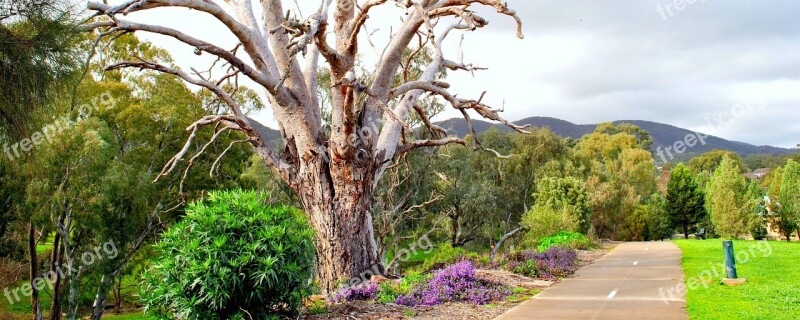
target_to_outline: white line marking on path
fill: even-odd
[[[610,292],[610,293],[607,297],[607,299],[612,299],[617,294],[618,290],[616,289],[615,289]]]
[[[638,261],[634,261],[633,264],[635,267],[638,263]]]

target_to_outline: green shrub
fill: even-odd
[[[524,214],[521,221],[522,225],[527,228],[525,236],[525,241],[530,244],[534,244],[538,239],[554,235],[561,231],[579,231],[579,226],[578,219],[575,213],[570,210],[569,207],[564,207],[560,210],[554,210],[548,206],[534,206],[531,210]]]
[[[442,268],[448,265],[464,260],[477,261],[479,258],[477,253],[468,251],[460,247],[454,248],[448,243],[438,246],[432,255],[423,262],[419,270],[425,272]]]
[[[561,231],[555,235],[539,239],[537,250],[541,252],[545,251],[551,247],[556,246],[579,250],[585,250],[593,247],[592,241],[582,234],[574,232]]]
[[[301,306],[303,298],[309,294],[314,260],[313,233],[300,210],[285,206],[265,206],[261,200],[266,196],[253,192],[231,191],[210,192],[205,201],[189,204],[186,217],[164,233],[163,238],[155,247],[159,255],[145,274],[140,294],[147,312],[163,319],[225,319],[274,318],[279,315],[296,313]]]

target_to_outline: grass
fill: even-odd
[[[718,240],[674,240],[683,252],[682,264],[686,278],[687,294],[687,309],[691,319],[800,319],[800,243],[745,241],[734,241],[734,247],[737,258],[738,277],[747,279],[746,284],[736,287],[721,285],[720,281],[725,275],[725,269],[720,265],[723,260],[722,241]]]
[[[3,291],[0,291],[0,319],[4,320],[19,319],[19,320],[30,319],[32,314],[31,309],[30,297],[20,295],[20,300],[10,304],[8,300],[4,295]],[[116,315],[112,311],[108,311],[104,314],[103,319],[124,320],[146,320],[155,319],[155,318],[144,316],[141,312]],[[50,295],[42,291],[40,294],[40,301],[45,314],[46,316],[49,312],[51,301]],[[23,280],[8,288],[12,290],[21,286],[28,281],[27,280]]]
[[[120,314],[120,315],[113,314],[113,312],[106,312],[106,313],[103,317],[103,319],[124,320],[145,320],[156,319],[151,317],[146,316],[141,313]]]

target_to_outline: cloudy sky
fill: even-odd
[[[491,23],[486,29],[466,33],[463,45],[465,61],[490,68],[473,76],[465,73],[451,73],[447,80],[461,97],[476,97],[487,90],[486,101],[495,106],[505,106],[505,118],[512,120],[533,116],[550,116],[578,123],[594,123],[613,120],[632,119],[656,121],[748,143],[793,147],[800,142],[800,24],[800,1],[678,0],[596,0],[548,1],[508,0],[509,6],[516,10],[524,22],[525,40],[515,38],[513,20],[488,10],[479,10]],[[146,15],[132,14],[131,20],[168,25],[231,48],[236,41],[212,19],[184,10],[160,9]],[[193,56],[192,49],[160,36],[142,36],[170,51],[183,68],[208,65],[208,57]],[[372,15],[374,21],[367,24],[379,46],[385,40],[392,24],[396,25],[404,11],[391,4]],[[302,11],[309,12],[319,1],[299,0]],[[362,49],[367,66],[374,60],[371,48]],[[267,123],[275,123],[267,111],[256,116]],[[447,43],[449,54],[455,54],[455,39]],[[447,112],[439,118],[458,116],[453,112]],[[294,7],[293,1],[286,1],[288,7]]]

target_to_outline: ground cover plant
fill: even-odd
[[[448,302],[466,302],[481,305],[504,299],[511,294],[511,289],[506,287],[493,284],[483,281],[475,277],[475,267],[471,261],[462,261],[435,272],[428,282],[414,289],[411,293],[399,296],[396,300],[397,304],[409,306],[428,305],[436,305]]]
[[[552,247],[557,246],[580,250],[592,249],[594,245],[591,240],[581,233],[574,232],[562,231],[557,234],[552,236],[542,238],[537,241],[538,245],[536,249],[543,252]]]
[[[565,277],[573,274],[579,268],[579,262],[577,252],[572,249],[555,246],[543,252],[539,252],[535,250],[529,250],[510,254],[504,258],[501,264],[506,269],[515,273],[530,277],[549,279],[556,279]]]

